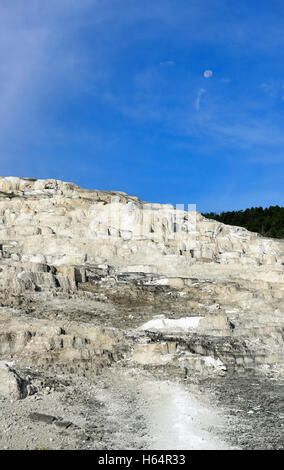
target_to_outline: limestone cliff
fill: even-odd
[[[54,266],[108,263],[115,266],[132,270],[138,265],[150,266],[146,270],[156,272],[186,273],[188,267],[195,263],[211,262],[222,264],[234,264],[260,266],[267,265],[280,267],[284,261],[284,242],[264,238],[255,233],[251,233],[242,228],[229,226],[206,219],[196,212],[177,209],[169,205],[146,203],[124,193],[88,190],[84,190],[72,183],[67,183],[55,180],[36,180],[29,178],[6,177],[0,179],[0,240],[2,257],[18,261],[37,263],[46,263]]]
[[[200,375],[209,374],[211,370],[223,374],[227,370],[254,370],[261,365],[272,365],[280,369],[283,363],[283,345],[284,241],[264,238],[245,229],[207,220],[194,210],[186,210],[168,205],[147,203],[121,192],[85,190],[74,184],[55,180],[39,180],[28,178],[7,177],[0,179],[0,299],[3,310],[1,315],[0,356],[29,362],[63,364],[92,369],[125,357],[144,366],[150,364],[157,366],[168,364],[184,373],[190,370]]]

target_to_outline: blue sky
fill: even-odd
[[[62,179],[75,182],[83,187],[110,190],[121,190],[138,196],[143,200],[176,204],[196,203],[199,211],[239,209],[259,205],[284,205],[283,175],[284,165],[284,2],[280,0],[237,0],[79,0],[0,0],[0,174]]]

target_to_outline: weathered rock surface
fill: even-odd
[[[188,265],[197,262],[216,262],[224,264],[263,265],[281,266],[284,261],[284,242],[263,238],[242,228],[228,226],[206,219],[194,211],[186,211],[167,205],[146,203],[123,193],[84,190],[74,184],[53,180],[35,180],[11,177],[0,179],[0,228],[1,251],[3,259],[58,266],[107,263],[131,272],[167,272],[176,276],[186,272]],[[48,280],[52,277],[42,271],[37,276]],[[35,282],[34,275],[25,282]],[[62,276],[66,275],[66,270],[59,271]],[[75,274],[80,277],[80,270]]]
[[[56,320],[52,322],[46,320],[31,318],[27,316],[20,315],[19,312],[2,308],[0,314],[0,356],[12,359],[26,364],[47,365],[59,368],[68,366],[68,370],[75,372],[90,370],[97,373],[103,368],[120,359],[125,349],[126,341],[123,343],[123,332],[117,329],[81,324],[77,322],[64,322]]]
[[[27,395],[27,385],[26,381],[21,378],[16,371],[12,369],[9,365],[3,362],[0,362],[0,396],[8,398],[13,400],[17,400],[23,398]]]
[[[132,367],[156,376],[194,383],[227,378],[261,376],[277,380],[284,375],[284,241],[264,238],[239,227],[227,226],[203,217],[195,211],[187,211],[168,205],[146,203],[124,193],[85,190],[73,184],[60,181],[10,177],[0,179],[0,359],[14,362],[16,368],[26,367],[33,371],[42,367],[55,377],[67,374],[91,378],[101,375],[114,365],[124,368]],[[3,366],[0,372],[7,379],[0,379],[0,395],[8,397],[34,396],[41,387],[37,382],[28,384],[24,394],[20,375]]]

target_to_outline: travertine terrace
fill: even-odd
[[[283,338],[284,316],[284,241],[264,238],[239,227],[228,226],[204,218],[196,211],[145,202],[121,192],[85,190],[74,184],[55,180],[38,180],[31,178],[5,177],[0,180],[0,358],[4,362],[0,368],[0,377],[11,377],[11,387],[0,387],[0,393],[6,400],[11,390],[23,403],[42,391],[40,386],[27,371],[42,367],[55,378],[63,373],[90,378],[121,368],[135,368],[146,373],[176,381],[182,380],[196,384],[209,380],[224,380],[228,377],[265,377],[282,380],[284,359]]]

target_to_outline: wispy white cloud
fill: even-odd
[[[237,96],[227,104],[223,89],[218,91],[216,80],[208,81],[208,90],[201,88],[202,78],[199,68],[195,71],[192,63],[184,81],[177,78],[172,86],[165,76],[176,73],[178,67],[172,57],[180,64],[175,55],[166,47],[151,62],[154,66],[148,64],[146,54],[141,57],[132,57],[137,63],[137,67],[121,78],[124,86],[116,86],[116,76],[119,62],[124,60],[130,48],[136,50],[137,46],[147,39],[152,44],[160,44],[160,39],[169,38],[174,46],[185,47],[189,57],[195,46],[218,45],[224,55],[229,54],[232,62],[239,50],[269,51],[284,44],[284,34],[281,21],[275,16],[273,20],[273,28],[267,26],[265,15],[245,15],[248,7],[239,5],[228,8],[225,1],[205,1],[207,8],[200,8],[200,2],[181,0],[179,8],[170,0],[145,1],[142,9],[140,0],[50,0],[46,2],[39,0],[5,0],[0,3],[0,133],[2,142],[10,142],[18,135],[20,144],[25,139],[49,138],[61,133],[62,129],[55,134],[52,127],[60,126],[61,104],[85,93],[93,98],[98,82],[100,87],[100,97],[117,111],[131,119],[145,123],[153,121],[175,135],[176,139],[207,136],[221,146],[232,145],[242,149],[263,146],[273,148],[284,145],[280,119],[272,117],[253,116],[249,109],[249,103],[239,102]],[[264,79],[263,90],[268,94],[273,92],[269,80]],[[206,69],[203,78],[211,78],[214,71]],[[51,104],[54,108],[51,126],[48,122]],[[242,28],[234,7],[243,15]],[[92,44],[84,38],[92,33]],[[122,67],[126,70],[130,64],[125,62]],[[158,62],[161,57],[170,59]],[[209,60],[202,67],[211,65]],[[77,135],[83,135],[80,128]],[[202,106],[206,97],[206,107]],[[231,74],[231,70],[223,72]]]
[[[194,103],[194,106],[197,111],[201,110],[200,109],[200,105],[202,96],[206,93],[206,89],[202,88],[198,90],[197,97]]]
[[[272,149],[280,146],[284,146],[284,136],[281,128],[278,126],[264,119],[257,119],[247,116],[242,121],[232,122],[230,125],[223,121],[220,122],[212,120],[204,129],[207,133],[216,136],[214,137],[219,139],[220,145],[228,145],[228,144],[245,149],[261,147],[270,147]],[[273,159],[273,154],[269,156],[272,161]]]
[[[3,1],[0,6],[0,53],[1,57],[0,70],[0,124],[2,136],[11,127],[15,130],[16,125],[22,122],[24,127],[27,122],[36,118],[38,107],[49,101],[52,95],[64,92],[63,82],[66,90],[79,75],[82,58],[80,47],[70,36],[76,25],[70,26],[66,23],[63,30],[64,17],[69,8],[76,8],[79,12],[78,4],[72,0],[68,2],[64,0],[59,2],[52,0],[45,3],[28,0],[24,2],[16,0],[12,3]]]
[[[220,83],[225,84],[231,83],[232,81],[232,79],[228,77],[225,77],[220,79]]]
[[[171,60],[166,60],[168,61],[162,61],[160,62],[160,66],[174,66],[175,64],[175,62]]]

